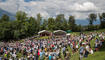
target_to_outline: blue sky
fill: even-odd
[[[65,14],[65,17],[68,18],[68,16],[73,15],[77,18],[75,19],[86,19],[88,15],[88,14],[93,13],[100,13],[105,12],[105,0],[0,0],[0,8],[11,13],[15,14],[18,10],[25,11],[28,15],[29,16],[36,16],[36,14],[41,13],[41,14],[44,18],[49,17],[54,17],[58,14]]]

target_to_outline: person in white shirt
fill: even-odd
[[[86,46],[86,50],[89,52],[90,47],[89,47],[88,43]]]
[[[92,54],[94,53],[92,49],[90,47],[89,53]]]

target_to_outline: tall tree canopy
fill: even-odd
[[[49,30],[53,31],[55,28],[55,22],[54,18],[48,18],[48,30]]]
[[[21,11],[18,11],[16,14],[16,20],[10,20],[9,16],[5,14],[0,17],[0,40],[4,40],[7,41],[11,39],[17,39],[15,40],[19,39],[32,36],[36,34],[41,30],[48,30],[52,31],[57,30],[62,30],[66,31],[71,29],[73,31],[78,31],[87,30],[85,29],[89,30],[93,30],[94,28],[97,29],[95,28],[100,29],[98,28],[99,26],[100,25],[93,25],[93,22],[96,21],[97,15],[92,13],[92,15],[91,13],[88,17],[88,22],[89,20],[90,24],[89,26],[76,25],[75,20],[75,16],[69,16],[69,18],[67,21],[66,19],[64,15],[65,14],[60,14],[55,17],[57,18],[50,17],[47,19],[42,19],[41,15],[39,14],[38,13],[36,18],[34,17],[28,17],[26,13]],[[100,27],[103,28],[105,28],[105,13],[101,13],[103,14],[99,14],[100,22],[101,22]]]
[[[96,21],[97,15],[93,13],[91,13],[90,15],[89,13],[88,20],[90,25],[93,25],[93,22]]]
[[[57,15],[55,20],[56,24],[55,22],[56,26],[55,29],[57,30],[62,29],[63,31],[63,23],[65,19],[64,14],[60,14],[58,15]]]
[[[76,26],[75,21],[75,17],[73,16],[69,16],[69,22],[68,20],[69,29],[72,29],[70,30],[75,31]]]
[[[100,27],[101,28],[105,28],[105,13],[101,13],[103,14],[99,14],[100,22],[101,22]]]
[[[40,14],[41,13],[37,14],[37,19],[38,31],[42,30],[40,29],[42,21],[42,18]]]
[[[27,20],[27,14],[25,12],[19,11],[16,13],[16,20],[20,20],[23,21]]]
[[[4,16],[3,14],[0,20],[0,22],[8,22],[10,19],[8,15],[4,14]]]

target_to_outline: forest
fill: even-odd
[[[42,30],[54,31],[55,30],[63,30],[65,31],[70,30],[74,32],[79,32],[86,31],[97,30],[105,28],[105,13],[95,14],[97,13],[92,13],[87,16],[89,17],[85,19],[89,21],[89,24],[86,26],[78,25],[74,22],[76,21],[75,16],[69,16],[68,20],[67,18],[65,18],[64,14],[60,14],[55,17],[57,18],[50,17],[45,19],[41,19],[43,18],[40,13],[36,15],[38,16],[34,17],[28,17],[26,13],[22,11],[18,11],[16,14],[15,18],[16,18],[15,20],[11,20],[9,16],[5,14],[3,14],[0,18],[0,40],[4,41],[13,40],[17,40],[23,38],[29,37],[35,35],[37,35],[38,32]],[[97,20],[97,17],[100,21],[100,24],[98,25],[94,25],[93,22]]]

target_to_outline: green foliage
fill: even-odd
[[[11,35],[12,37],[12,33],[11,29],[12,31],[11,27],[11,23],[9,22],[2,22],[0,25],[0,39],[4,39],[2,38],[8,39],[12,38]]]
[[[37,22],[38,30],[36,31],[40,31],[41,29],[40,30],[42,18],[40,14],[41,13],[37,14]]]
[[[76,27],[75,21],[75,17],[73,16],[69,16],[69,22],[68,20],[69,29],[72,29],[70,30],[75,31]]]
[[[16,14],[16,19],[17,20],[9,21],[9,17],[7,15],[3,15],[0,20],[1,21],[2,21],[0,24],[0,39],[3,40],[7,41],[11,39],[18,39],[25,38],[25,37],[34,35],[35,32],[39,32],[36,30],[38,30],[37,26],[37,22],[35,18],[31,17],[28,18],[26,13],[21,11],[18,11]]]
[[[64,26],[65,20],[64,14],[61,14],[57,15],[57,16],[55,20],[55,30],[65,30],[63,28],[67,27],[68,26]]]
[[[64,55],[62,50],[60,51],[61,55],[60,53],[61,57],[62,58],[60,59],[65,60]]]
[[[83,31],[83,27],[81,25],[77,25],[79,26],[75,26],[77,27],[75,28],[77,32],[79,32]]]
[[[27,14],[25,12],[19,11],[16,13],[16,20],[18,20],[25,21],[27,18]]]
[[[93,22],[96,21],[97,15],[93,13],[88,16],[88,19],[90,23],[90,25],[86,26],[76,25],[75,22],[75,16],[69,16],[69,19],[67,20],[64,15],[65,14],[60,14],[55,17],[57,18],[50,17],[47,19],[43,19],[40,14],[37,14],[37,18],[32,17],[28,17],[26,13],[21,11],[18,11],[16,14],[16,20],[10,20],[8,15],[5,14],[1,16],[0,21],[0,40],[6,40],[4,41],[12,40],[17,39],[15,40],[19,39],[32,36],[36,34],[38,34],[36,33],[42,30],[47,30],[51,31],[58,30],[63,30],[65,31],[70,30],[74,32],[74,31],[76,32],[85,31],[98,30],[100,28],[104,28],[105,26],[105,13],[100,14],[99,16],[101,24],[99,25],[93,25]]]
[[[1,17],[0,22],[8,22],[10,20],[8,15],[5,14]]]
[[[88,20],[90,25],[93,25],[93,22],[96,21],[97,15],[93,13],[91,13],[90,15],[89,13]]]
[[[100,14],[102,15],[99,14],[100,22],[101,22],[100,27],[101,28],[105,28],[105,13]]]
[[[48,22],[45,18],[44,21],[42,25],[41,26],[41,30],[48,30]]]
[[[48,18],[48,30],[49,30],[53,31],[55,28],[55,22],[54,18]]]

